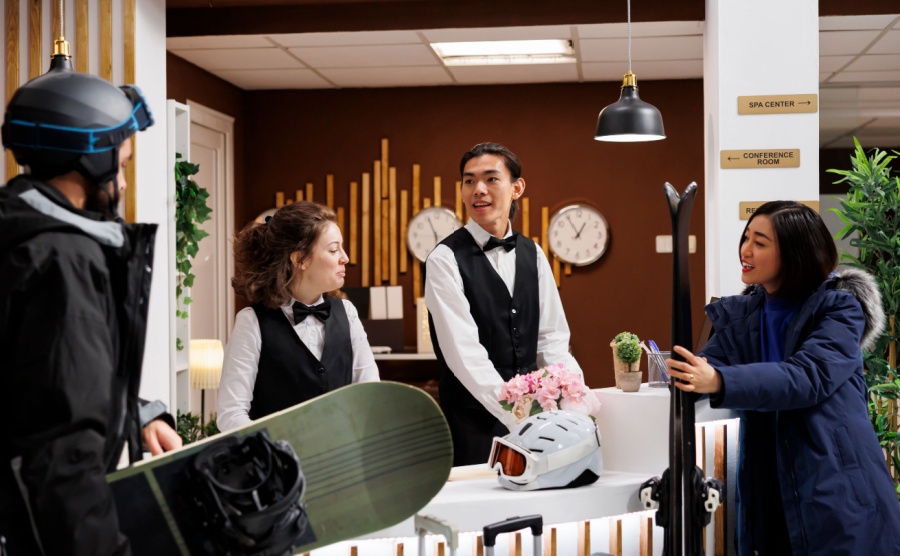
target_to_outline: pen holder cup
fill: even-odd
[[[647,354],[648,364],[648,387],[668,387],[668,380],[667,367],[665,363],[666,359],[671,358],[671,351],[661,351],[654,354]]]

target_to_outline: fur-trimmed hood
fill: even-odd
[[[846,268],[832,273],[829,282],[834,279],[834,289],[850,292],[859,300],[866,318],[866,323],[860,345],[863,350],[871,350],[886,327],[886,318],[883,308],[881,293],[879,288],[872,275],[862,270],[853,268]]]
[[[869,351],[873,348],[886,327],[887,321],[883,308],[881,292],[873,276],[866,271],[854,268],[844,268],[833,272],[818,290],[831,289],[850,292],[859,300],[866,318],[866,322],[860,344],[862,349]],[[762,287],[756,284],[750,284],[743,290],[744,294],[758,293],[764,294]]]

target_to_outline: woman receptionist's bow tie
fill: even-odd
[[[322,322],[325,322],[328,318],[330,314],[331,302],[330,298],[326,298],[322,303],[314,306],[308,306],[295,300],[292,306],[294,320],[294,324],[298,324],[311,314],[313,315]]]
[[[486,252],[499,247],[503,248],[508,252],[515,249],[517,236],[519,234],[514,234],[507,238],[502,240],[501,240],[493,236],[488,239],[487,243],[483,246],[483,251]]]

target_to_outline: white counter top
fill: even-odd
[[[602,404],[598,425],[601,435],[604,471],[599,480],[592,485],[569,489],[523,492],[506,490],[500,486],[495,474],[488,469],[486,464],[454,468],[451,479],[420,513],[441,518],[455,525],[460,532],[479,530],[485,525],[518,515],[542,514],[547,525],[614,516],[643,510],[638,497],[639,487],[644,481],[663,472],[668,463],[668,421],[670,394],[667,388],[651,388],[644,384],[638,393],[626,393],[614,388],[595,390]],[[702,400],[696,403],[696,421],[701,422],[732,418],[730,411],[710,409],[708,401]],[[411,518],[395,526],[370,535],[365,538],[408,537],[416,535]]]

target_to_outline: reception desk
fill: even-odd
[[[574,489],[519,492],[502,489],[495,475],[484,465],[454,468],[446,485],[419,513],[434,517],[453,527],[459,534],[458,555],[478,555],[481,527],[510,517],[535,514],[542,514],[545,527],[545,553],[585,556],[595,552],[608,552],[616,554],[662,554],[663,530],[652,525],[653,513],[642,510],[638,493],[640,485],[650,477],[660,475],[668,465],[668,422],[670,395],[667,388],[651,388],[644,384],[639,392],[626,393],[614,388],[595,390],[602,404],[598,421],[605,472],[595,484]],[[730,411],[710,409],[708,401],[701,400],[696,405],[698,465],[705,468],[707,475],[717,475],[733,492],[737,431],[737,422]],[[391,556],[416,554],[419,548],[415,520],[411,518],[390,528],[359,539],[315,551],[315,556]],[[712,526],[707,528],[707,547],[714,549],[718,543],[727,554],[733,537],[727,527],[730,502],[721,508]],[[521,536],[502,535],[497,544],[497,553],[501,554],[512,542],[512,554],[531,554],[531,542],[526,532],[524,542]],[[447,554],[444,537],[428,536],[423,556]]]

